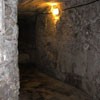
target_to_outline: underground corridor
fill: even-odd
[[[19,5],[18,21],[19,29],[19,38],[18,43],[19,43],[18,47],[19,51],[19,59],[20,79],[20,100],[91,100],[90,95],[82,89],[82,84],[83,86],[82,80],[82,76],[81,67],[77,69],[77,67],[78,67],[76,63],[79,59],[76,57],[78,53],[82,52],[80,47],[77,46],[77,48],[74,46],[81,44],[78,44],[79,38],[78,33],[72,33],[76,30],[74,28],[78,23],[78,22],[73,23],[73,14],[80,13],[78,12],[73,12],[73,9],[68,12],[62,12],[63,7],[62,6],[61,2],[49,2],[26,0],[28,1],[22,1]],[[79,62],[79,66],[83,66],[81,64],[81,60]],[[84,59],[82,63],[84,63],[84,60],[87,60],[87,58],[83,58]],[[73,24],[77,24],[74,27],[73,25]],[[86,48],[88,47],[84,47],[84,49]],[[79,74],[78,72],[77,70],[79,70]],[[72,22],[71,20],[72,17]],[[87,28],[89,27],[88,25]],[[81,57],[79,58],[82,59]]]
[[[19,31],[19,38],[18,43],[19,43],[18,47],[19,51],[19,60],[20,80],[20,95],[19,99],[22,100],[90,100],[88,95],[81,91],[82,90],[75,89],[78,87],[79,89],[78,82],[79,81],[81,80],[72,80],[77,82],[75,84],[76,88],[72,86],[65,83],[59,80],[63,78],[56,77],[59,72],[56,72],[57,63],[60,63],[58,62],[57,61],[58,54],[57,47],[57,42],[59,37],[57,37],[57,25],[56,27],[57,22],[55,22],[56,19],[52,17],[59,17],[59,15],[52,16],[52,14],[49,14],[49,10],[51,10],[51,6],[53,6],[52,10],[56,10],[55,9],[58,11],[57,8],[60,8],[58,4],[59,3],[47,2],[48,3],[40,2],[35,2],[32,6],[32,12],[31,9],[30,11],[31,7],[32,2],[27,2],[25,1],[20,4],[18,19]],[[54,12],[54,14],[59,13],[59,12]],[[29,6],[27,6],[27,5],[31,5]],[[30,9],[28,8],[29,7],[30,7]],[[25,5],[25,9],[24,7]]]
[[[90,9],[93,9],[91,5],[84,7],[83,8],[83,16],[81,11],[82,7],[73,9],[69,9],[67,12],[66,7],[70,5],[71,7],[71,4],[68,5],[61,2],[50,2],[30,0],[23,0],[19,2],[18,15],[19,39],[18,37],[18,41],[19,58],[20,82],[20,92],[19,99],[22,100],[91,100],[94,98],[91,94],[95,91],[91,89],[91,86],[89,82],[89,72],[87,66],[91,61],[89,61],[89,57],[93,51],[91,51],[92,47],[89,47],[90,44],[86,42],[88,41],[89,33],[92,38],[91,31],[90,33],[92,27],[91,22],[88,21],[89,19],[93,20],[87,15],[87,13]],[[86,14],[88,18],[88,19],[85,18]],[[92,5],[96,7],[96,4]],[[87,21],[85,25],[84,21]],[[85,31],[86,35],[83,35]],[[87,38],[84,41],[83,38]],[[97,97],[96,98],[99,98],[97,93]],[[85,10],[88,9],[87,12]]]
[[[0,100],[100,100],[100,0],[1,0],[0,3]]]

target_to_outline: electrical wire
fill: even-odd
[[[100,0],[96,0],[86,3],[77,5],[63,9],[61,10],[64,11],[65,11],[77,8],[85,6],[92,4],[94,4],[96,2],[100,1]],[[50,13],[38,13],[41,14],[52,14]],[[38,12],[36,11],[30,11],[31,13],[34,12]]]
[[[62,11],[71,10],[69,9],[79,8],[80,7],[89,5],[94,3],[98,1],[100,1],[100,0],[95,0],[90,2],[82,4],[81,4],[74,6],[63,9]]]

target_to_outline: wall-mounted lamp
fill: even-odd
[[[48,2],[50,3],[46,3],[50,6],[50,13],[52,14],[54,22],[56,23],[59,19],[60,18],[60,14],[61,8],[59,3],[55,2]]]
[[[59,7],[58,9],[58,4],[56,3],[51,3],[51,11],[54,16],[58,16],[60,12]]]
[[[54,8],[52,12],[54,16],[55,14],[55,16],[59,15],[59,9],[58,8]]]

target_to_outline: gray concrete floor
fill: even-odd
[[[89,98],[88,95],[77,89],[76,88],[62,82],[52,78],[49,76],[35,69],[28,66],[27,65],[24,69],[24,66],[19,66],[21,67],[20,74],[21,72],[20,77],[20,82],[21,86],[20,91],[20,97],[19,95],[20,100],[93,100]]]

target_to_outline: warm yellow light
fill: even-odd
[[[52,10],[52,14],[56,16],[59,15],[59,9],[57,8],[53,8]]]
[[[47,2],[46,4],[50,6],[57,6],[59,4],[56,2]]]
[[[60,13],[59,8],[59,3],[55,2],[49,2],[47,3],[51,8],[51,10],[50,10],[53,15],[59,15],[59,11]]]
[[[47,2],[46,4],[50,6],[50,13],[52,14],[52,18],[53,18],[55,24],[59,19],[60,17],[61,6],[60,8],[60,3],[58,2]]]
[[[51,8],[51,12],[52,14],[57,16],[58,14],[59,16],[59,12],[58,3],[50,3]]]
[[[51,12],[53,16],[54,20],[54,24],[55,23],[59,20],[60,16],[60,12],[59,8],[57,4],[52,4],[51,8]]]

